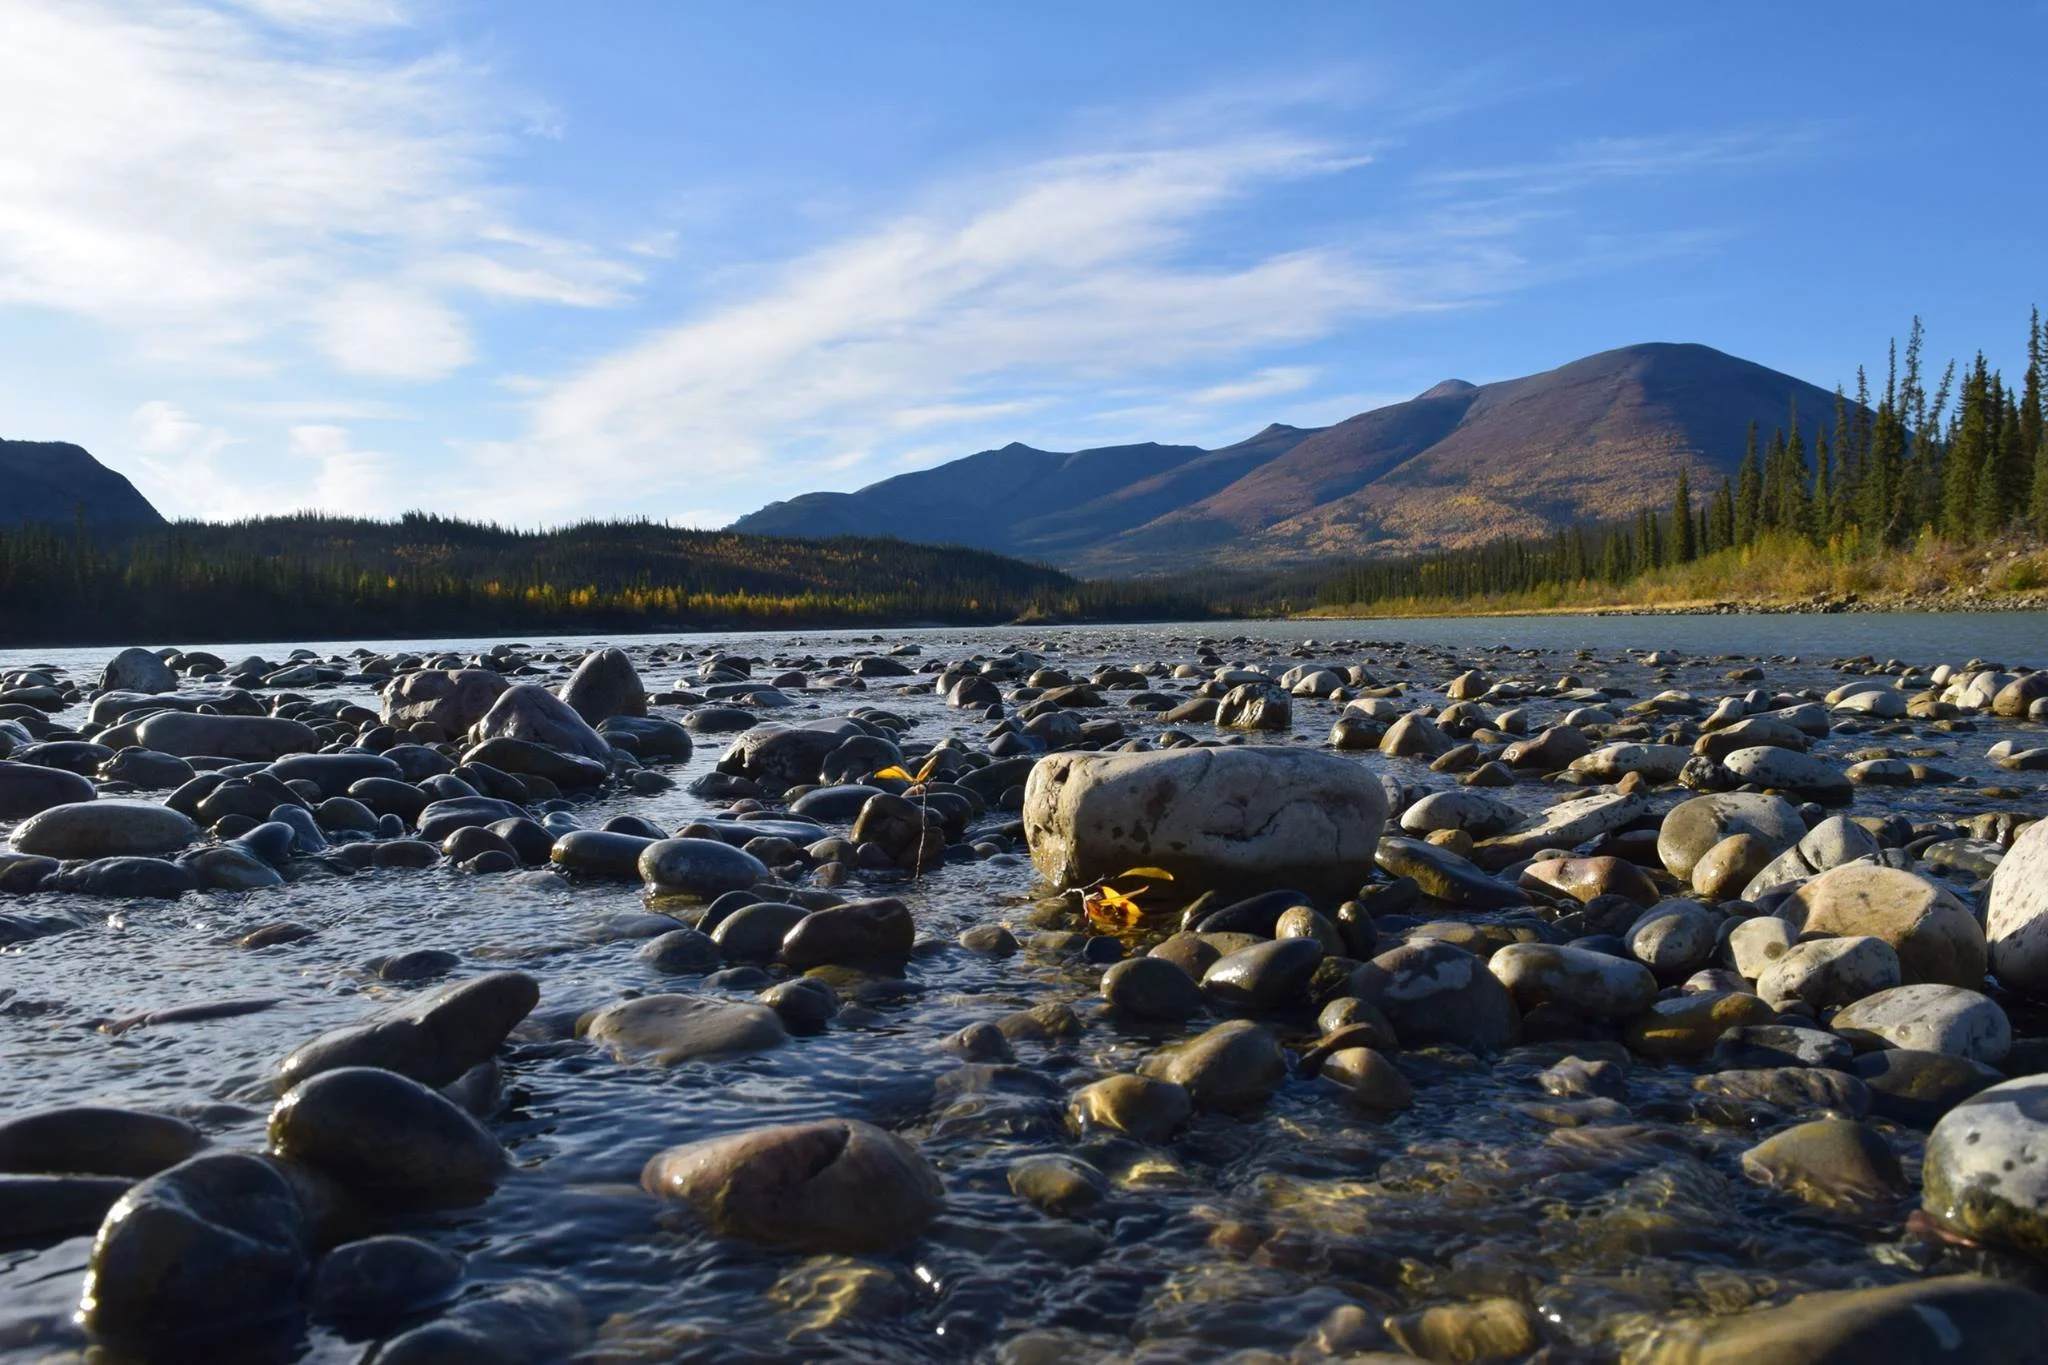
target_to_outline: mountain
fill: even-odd
[[[83,448],[70,443],[0,440],[0,527],[36,521],[70,528],[82,508],[85,523],[93,528],[161,526],[166,520],[123,476],[101,464]]]
[[[1702,498],[1737,469],[1752,420],[1766,433],[1785,424],[1795,401],[1808,432],[1833,414],[1834,394],[1790,376],[1698,344],[1649,343],[1608,351],[1535,375],[1483,385],[1448,379],[1414,398],[1314,430],[1277,425],[1222,450],[1143,444],[1058,453],[1015,444],[874,484],[853,493],[814,493],[770,505],[735,522],[735,531],[805,537],[860,533],[962,543],[1096,574],[1130,574],[1214,564],[1261,568],[1336,556],[1409,554],[1552,530],[1572,522],[1627,517],[1646,505],[1666,506],[1681,466]]]

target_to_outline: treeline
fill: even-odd
[[[223,523],[179,522],[161,530],[95,539],[81,525],[0,530],[0,643],[103,643],[139,639],[215,641],[576,631],[612,632],[1010,621],[1019,617],[1124,619],[1201,612],[1204,604],[1140,585],[1086,584],[1057,571],[975,550],[876,539],[789,540],[677,529],[649,521],[589,522],[537,533],[417,513],[386,522],[306,514]]]
[[[1688,471],[1680,470],[1668,508],[1643,508],[1631,519],[1398,560],[1355,562],[1333,572],[1292,574],[1271,584],[1275,606],[1329,608],[1408,600],[1459,600],[1520,595],[1599,584],[1617,587],[1647,572],[1765,545],[1804,542],[1844,562],[1933,541],[1969,547],[2019,530],[2048,538],[2048,400],[2043,390],[2048,361],[2048,329],[2036,308],[2028,321],[2025,372],[2016,384],[1989,366],[1981,350],[1960,376],[1953,360],[1930,387],[1923,361],[1924,331],[1916,318],[1902,354],[1894,342],[1882,391],[1872,395],[1866,371],[1859,367],[1854,398],[1838,388],[1833,412],[1809,424],[1794,407],[1766,442],[1753,424],[1741,466],[1705,498],[1696,497]]]

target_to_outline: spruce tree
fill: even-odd
[[[1762,493],[1762,472],[1759,463],[1757,445],[1757,425],[1753,420],[1749,427],[1744,459],[1739,467],[1734,507],[1735,544],[1745,549],[1754,543],[1758,535]]]
[[[1692,562],[1698,554],[1693,535],[1694,529],[1692,503],[1687,470],[1681,465],[1674,495],[1671,524],[1670,562],[1683,565]]]
[[[1979,492],[1989,432],[1986,411],[1988,377],[1984,356],[1979,352],[1974,366],[1966,378],[1961,393],[1957,431],[1946,452],[1942,482],[1942,532],[1952,540],[1961,544],[1976,538],[1980,518]],[[1917,433],[1916,444],[1925,443],[1929,433]]]
[[[1731,480],[1725,475],[1714,500],[1713,517],[1713,533],[1710,539],[1710,548],[1717,551],[1733,548],[1738,544],[1736,498]]]

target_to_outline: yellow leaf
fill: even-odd
[[[924,782],[931,778],[937,771],[944,751],[935,749],[928,756],[917,772],[914,782]]]
[[[1084,896],[1083,906],[1085,914],[1090,921],[1112,932],[1123,932],[1135,927],[1146,914],[1135,898],[1149,888],[1137,887],[1130,894],[1121,893],[1108,886],[1097,886]]]
[[[918,779],[902,767],[896,764],[874,772],[873,776],[878,779],[885,779],[900,780],[906,782],[914,782]]]
[[[1161,881],[1174,881],[1173,874],[1163,868],[1153,867],[1140,867],[1127,870],[1117,875],[1113,880],[1122,880],[1141,877]]]

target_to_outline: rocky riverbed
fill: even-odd
[[[1158,627],[409,651],[123,652],[0,669],[0,1361],[1005,1361],[2023,1362],[2048,1358],[2048,822],[2048,677],[2008,659],[1877,658],[1445,644]]]

